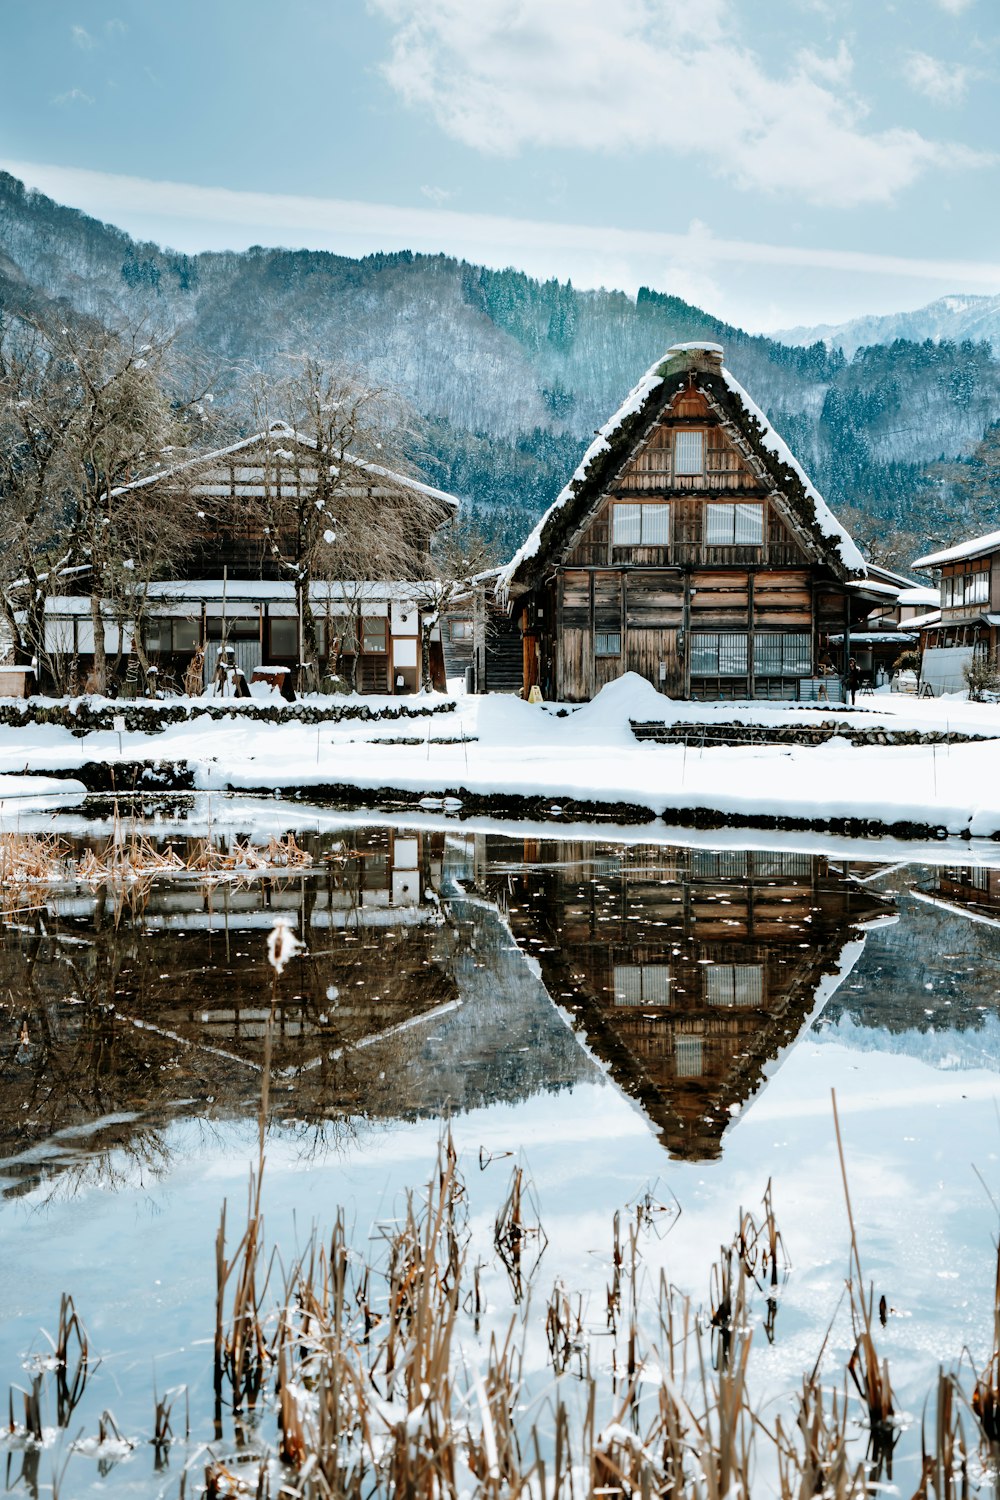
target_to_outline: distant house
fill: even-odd
[[[940,608],[919,622],[922,644],[921,681],[936,695],[965,689],[964,667],[977,655],[996,655],[1000,638],[1000,531],[995,531],[915,560],[914,569],[932,571],[939,588]]]
[[[164,682],[180,688],[197,653],[202,681],[209,684],[223,644],[248,679],[262,664],[295,673],[302,658],[301,627],[293,580],[276,558],[256,503],[267,495],[297,498],[317,485],[316,459],[311,441],[280,422],[265,432],[142,478],[124,489],[152,488],[165,506],[180,489],[196,500],[201,527],[186,561],[183,577],[167,577],[151,584],[143,600],[140,629],[144,652]],[[352,466],[351,485],[339,492],[338,505],[349,505],[352,493],[407,511],[414,543],[409,552],[411,576],[315,581],[309,593],[320,653],[320,674],[351,678],[361,692],[395,694],[415,691],[420,685],[423,599],[420,579],[428,578],[431,535],[454,516],[459,501],[414,479],[361,461]],[[49,598],[46,617],[46,651],[75,659],[83,682],[94,650],[89,597],[68,592]],[[117,620],[106,604],[108,651],[129,653],[135,621]],[[439,633],[435,629],[430,661],[436,687],[445,685]]]
[[[714,344],[677,344],[643,378],[595,439],[572,479],[500,576],[497,591],[521,626],[524,691],[537,684],[545,697],[580,702],[626,671],[636,671],[672,698],[808,699],[836,693],[850,654],[850,631],[884,596],[866,586],[866,567],[860,553],[761,411],[723,365],[722,349]]]
[[[903,651],[918,649],[920,640],[918,622],[939,605],[937,588],[917,584],[905,576],[869,562],[865,592],[879,592],[880,600],[865,620],[850,631],[850,650],[864,679],[879,683],[891,678],[897,660]],[[836,634],[830,637],[832,646],[839,648],[843,638]]]

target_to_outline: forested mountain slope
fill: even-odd
[[[317,353],[330,362],[344,362],[398,388],[426,421],[418,458],[429,479],[463,496],[472,514],[510,550],[571,473],[582,448],[643,371],[674,341],[709,337],[725,345],[727,362],[794,447],[834,507],[884,541],[895,533],[900,554],[927,536],[959,536],[973,524],[961,463],[937,469],[938,460],[966,459],[1000,415],[1000,369],[988,343],[895,342],[859,350],[852,360],[822,344],[793,347],[734,328],[674,297],[643,289],[636,300],[619,292],[583,292],[555,281],[541,283],[512,270],[496,272],[445,257],[393,253],[354,260],[321,252],[268,249],[186,256],[162,250],[25,189],[16,179],[0,172],[0,297],[10,308],[64,302],[105,322],[143,319],[219,363],[219,389],[239,387],[241,367],[267,365],[288,351]]]

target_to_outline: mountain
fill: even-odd
[[[1000,294],[992,296],[953,295],[943,297],[915,311],[893,314],[864,316],[836,325],[801,326],[775,332],[773,337],[790,345],[808,346],[820,341],[829,349],[839,349],[850,359],[859,348],[869,345],[891,343],[900,339],[915,342],[946,340],[959,343],[966,340],[990,342],[995,354],[1000,356]]]
[[[930,536],[959,536],[968,524],[960,483],[933,470],[940,459],[965,461],[1000,414],[1000,367],[988,342],[900,341],[864,348],[851,358],[819,341],[805,348],[746,333],[675,297],[643,287],[635,299],[617,291],[582,291],[559,281],[538,282],[515,270],[493,271],[448,257],[397,252],[352,259],[322,252],[253,248],[246,252],[184,255],[144,242],[53,201],[0,172],[0,308],[56,312],[65,306],[110,324],[141,321],[212,362],[218,397],[236,399],[247,367],[266,367],[288,352],[309,353],[359,369],[402,392],[422,419],[418,459],[428,479],[465,499],[467,517],[494,536],[508,555],[572,472],[585,445],[645,369],[673,342],[708,338],[724,345],[728,364],[795,450],[834,508],[881,540],[896,534],[902,563]]]

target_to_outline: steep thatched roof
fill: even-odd
[[[677,344],[644,375],[612,418],[601,428],[572,478],[498,577],[498,593],[515,596],[534,586],[605,496],[623,469],[658,423],[671,402],[690,383],[700,392],[750,467],[757,473],[807,552],[841,578],[866,576],[866,566],[859,551],[786,445],[757,406],[722,363],[723,350],[716,344]]]

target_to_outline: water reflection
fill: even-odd
[[[913,894],[920,898],[928,899],[945,908],[978,920],[1000,925],[1000,870],[979,865],[956,865],[942,867],[934,872],[933,879],[912,888]]]
[[[179,1111],[204,1122],[256,1116],[272,988],[264,941],[277,915],[288,919],[307,948],[276,987],[270,1098],[272,1118],[301,1130],[313,1144],[338,1140],[360,1122],[438,1114],[569,1086],[596,1072],[517,953],[494,911],[456,896],[442,898],[444,867],[466,869],[466,840],[447,848],[444,834],[372,828],[298,837],[321,871],[268,875],[236,883],[196,878],[154,880],[127,902],[85,887],[51,897],[43,909],[3,926],[0,953],[0,1161],[11,1192],[26,1191],[46,1177],[66,1191],[86,1181],[112,1187],[157,1175],[169,1167],[164,1127]],[[170,841],[185,863],[196,861],[201,839]]]
[[[694,1160],[716,1156],[729,1119],[758,1091],[772,1066],[825,999],[860,949],[845,951],[860,926],[892,913],[893,907],[821,856],[755,851],[704,851],[649,845],[603,850],[590,844],[528,843],[514,863],[508,846],[488,841],[479,859],[480,876],[492,897],[506,907],[517,942],[536,956],[549,992],[576,1016],[589,1044],[617,1084],[640,1103],[671,1153]]]
[[[117,1184],[117,1173],[154,1177],[169,1167],[163,1128],[178,1111],[205,1121],[256,1116],[271,992],[264,937],[277,915],[285,915],[307,947],[276,990],[270,1103],[275,1119],[327,1137],[372,1121],[467,1109],[607,1076],[640,1104],[672,1154],[694,1160],[716,1156],[727,1124],[749,1100],[854,959],[857,929],[894,909],[822,855],[612,845],[436,831],[356,828],[347,832],[297,835],[314,860],[311,870],[269,873],[237,882],[197,873],[140,884],[128,902],[85,886],[53,895],[43,909],[6,924],[0,946],[3,1041],[0,1053],[0,1155],[11,1192],[24,1191],[44,1178]],[[205,837],[169,840],[186,865],[195,866]],[[573,1013],[578,1031],[566,1029],[551,1001]],[[497,911],[504,913],[519,950],[513,949]],[[538,959],[542,984],[520,954]]]

